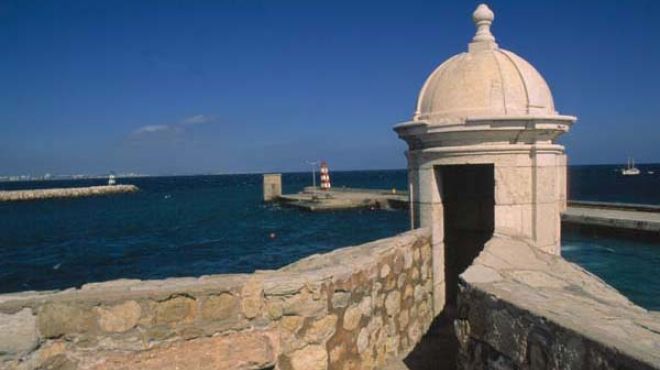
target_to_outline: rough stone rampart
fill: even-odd
[[[276,271],[258,271],[253,274],[221,275],[151,281],[125,280],[88,284],[81,288],[54,292],[28,292],[0,295],[0,369],[261,369],[324,369],[379,368],[388,357],[404,354],[412,348],[427,330],[433,318],[430,293],[432,289],[430,233],[424,228],[394,237],[306,258]]]
[[[487,245],[471,267],[461,275],[459,302],[455,327],[460,344],[459,369],[660,369],[660,313],[647,311],[635,305],[601,280],[583,269],[556,256],[542,252],[523,239],[496,235]]]

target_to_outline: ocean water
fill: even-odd
[[[409,229],[408,212],[401,210],[362,210],[320,213],[311,213],[289,208],[263,204],[261,200],[261,175],[220,175],[121,179],[119,183],[131,183],[141,187],[139,193],[116,196],[17,203],[0,203],[0,292],[57,289],[120,278],[155,279],[176,276],[198,276],[208,274],[248,272],[277,268],[309,255],[394,235]],[[563,256],[593,272],[621,291],[638,304],[651,309],[660,309],[660,277],[655,271],[660,261],[660,245],[564,233]],[[660,204],[660,165],[638,167],[646,174],[636,177],[623,177],[611,166],[593,166],[573,167],[569,170],[569,194],[574,199]],[[332,172],[333,186],[406,189],[406,170],[380,171]],[[21,183],[0,183],[1,190],[43,187],[64,187],[103,184],[103,180],[76,180]],[[295,192],[311,184],[311,173],[283,174],[284,192]]]

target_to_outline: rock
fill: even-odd
[[[362,315],[362,311],[359,305],[353,305],[346,309],[344,314],[343,323],[343,328],[350,331],[358,327]]]
[[[95,363],[94,370],[127,369],[156,370],[192,369],[199,370],[232,369],[259,369],[274,366],[276,358],[273,342],[271,338],[276,336],[271,332],[253,331],[234,333],[228,335],[174,342],[169,345],[138,352],[122,353],[118,352],[106,353],[89,353]]]
[[[154,319],[157,324],[178,322],[182,321],[189,320],[194,312],[195,300],[189,297],[183,296],[175,296],[171,298],[156,304],[155,311],[155,315]]]
[[[369,333],[367,329],[368,328],[363,328],[360,332],[357,339],[357,344],[356,342],[358,353],[362,354],[367,348],[369,343]]]
[[[404,253],[404,268],[407,269],[411,268],[413,263],[413,253],[411,249],[407,248]]]
[[[345,346],[340,344],[330,350],[330,361],[331,367],[332,369],[339,368],[338,361],[339,363],[342,358],[342,357],[345,352]]]
[[[409,319],[409,314],[408,310],[403,310],[399,315],[399,320],[400,328],[403,329],[408,325]]]
[[[325,340],[332,336],[336,332],[337,316],[335,315],[330,315],[323,318],[312,323],[310,327],[306,331],[304,335],[305,340],[310,343],[321,343]]]
[[[244,285],[241,291],[241,305],[243,314],[246,318],[251,319],[257,316],[261,310],[263,302],[263,293],[262,284],[260,280],[256,279],[252,279]]]
[[[342,308],[347,306],[350,301],[351,296],[351,292],[335,292],[332,297],[331,300],[333,309],[334,308]]]
[[[39,369],[42,370],[76,370],[77,366],[75,362],[68,358],[67,358],[65,354],[59,354],[49,358],[40,364]]]
[[[285,330],[291,333],[294,333],[298,331],[302,325],[304,319],[298,316],[284,316],[280,321],[280,327]]]
[[[109,307],[97,307],[96,310],[98,317],[98,323],[102,330],[109,332],[124,332],[131,329],[136,326],[141,315],[141,307],[136,301],[126,301],[126,302]]]
[[[39,332],[46,338],[53,338],[72,334],[96,330],[96,319],[91,309],[84,308],[71,303],[46,303],[41,309],[38,315],[38,322]]]
[[[324,347],[317,345],[311,345],[294,352],[290,355],[290,362],[293,370],[324,370],[328,369],[328,355]]]
[[[238,319],[238,315],[240,311],[240,306],[238,298],[228,293],[223,293],[219,295],[209,295],[202,306],[201,313],[202,319],[216,321]]]
[[[404,286],[407,280],[407,274],[405,273],[400,273],[397,279],[397,287],[398,289],[402,289]]]
[[[268,315],[271,319],[276,320],[277,320],[283,316],[284,310],[283,305],[283,301],[280,299],[269,299],[266,304],[267,308]]]
[[[304,290],[300,293],[292,296],[284,300],[283,305],[283,315],[296,315],[308,317],[317,316],[327,311],[327,301],[320,299],[315,300],[312,294]]]
[[[393,291],[388,294],[385,301],[385,305],[386,311],[388,315],[393,316],[397,314],[399,312],[401,303],[400,297],[400,293],[397,291]]]
[[[362,299],[362,300],[359,305],[362,315],[367,316],[371,316],[371,315],[373,311],[373,302],[371,296],[367,296]]]
[[[421,337],[421,331],[418,323],[416,322],[412,322],[408,330],[408,336],[411,342],[413,343],[417,343],[417,342]]]
[[[381,268],[380,273],[380,277],[383,278],[387,277],[389,274],[391,270],[390,266],[388,264],[384,264]]]
[[[425,299],[427,293],[426,292],[425,288],[421,285],[417,285],[414,290],[414,296],[415,302],[419,302]]]
[[[4,314],[0,313],[0,354],[19,355],[33,350],[38,344],[37,320],[30,308],[25,308],[14,314]]]

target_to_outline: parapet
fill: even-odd
[[[556,256],[540,251],[530,242],[520,238],[496,234],[488,243],[473,265],[461,275],[457,321],[455,325],[460,344],[459,369],[480,369],[496,367],[510,369],[660,369],[660,313],[647,311],[631,302],[597,277],[576,265]]]

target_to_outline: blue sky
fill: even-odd
[[[428,74],[443,60],[465,49],[474,32],[470,16],[478,1],[249,1],[0,1],[0,174],[141,172],[150,174],[223,173],[308,170],[307,160],[327,159],[333,169],[405,168],[404,145],[390,128],[412,115],[417,93]],[[572,164],[618,163],[633,155],[639,162],[660,162],[660,2],[652,0],[614,1],[498,1],[488,3],[497,15],[492,29],[501,47],[514,51],[535,65],[551,86],[558,111],[578,116],[579,121],[564,140]]]

